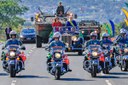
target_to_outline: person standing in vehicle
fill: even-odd
[[[9,37],[11,30],[12,32],[12,28],[11,27],[7,27],[5,30],[6,36],[6,40],[10,39],[10,35]]]
[[[56,17],[53,22],[52,25],[53,28],[55,32],[59,31],[62,26],[62,23],[60,22],[58,17]]]
[[[68,17],[69,18],[67,22],[66,23],[66,27],[68,27],[68,30],[71,31],[73,27],[74,28],[76,29],[74,30],[79,30],[77,23],[73,18],[74,17],[73,13],[70,13]]]
[[[56,12],[58,17],[61,13],[61,15],[64,15],[64,5],[63,7],[62,2],[59,2],[59,7],[58,5]]]

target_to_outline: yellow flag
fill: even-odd
[[[124,19],[125,22],[128,27],[128,20],[126,19]]]
[[[128,20],[128,11],[124,8],[122,8],[122,12],[123,11],[125,15],[127,20]]]

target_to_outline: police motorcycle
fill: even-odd
[[[52,49],[46,48],[44,49],[51,52],[49,53],[52,54],[52,58],[50,64],[48,65],[49,71],[50,74],[56,77],[54,78],[57,80],[59,80],[61,76],[68,72],[67,69],[68,69],[67,64],[63,61],[67,59],[64,59],[64,55],[65,57],[64,52],[65,51],[64,48],[63,48],[60,46],[56,46],[54,47],[50,48]]]
[[[128,69],[128,44],[125,44],[119,43],[119,47],[118,45],[119,49],[119,55],[120,53],[119,58],[119,66],[121,69],[121,71],[127,71]]]
[[[5,58],[3,61],[2,65],[4,70],[11,75],[9,76],[11,77],[15,77],[17,73],[18,73],[23,70],[24,66],[24,64],[21,58],[22,57],[26,56],[23,54],[25,53],[21,53],[20,50],[24,50],[27,49],[23,46],[19,47],[18,45],[10,45],[5,48],[4,46],[2,49],[5,54],[4,58]]]
[[[90,45],[90,47],[89,45],[87,49],[88,53],[87,51],[88,59],[89,60],[86,60],[82,63],[85,65],[83,65],[85,70],[90,73],[91,73],[92,78],[93,77],[96,77],[98,72],[99,74],[102,70],[102,67],[100,65],[100,57],[102,56],[102,52],[101,47],[100,45]]]
[[[104,55],[105,59],[102,69],[103,67],[103,73],[108,74],[109,74],[109,72],[112,68],[112,64],[111,59],[113,56],[112,51],[113,53],[113,47],[111,45],[107,44],[103,44],[102,48]]]

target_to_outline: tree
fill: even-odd
[[[21,15],[25,13],[28,9],[27,7],[19,4],[21,1],[22,0],[1,0],[0,3],[0,27],[7,26],[13,26],[17,27],[18,25],[23,23],[25,21],[23,19],[19,17]]]

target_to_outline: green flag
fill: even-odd
[[[49,36],[49,38],[52,38],[54,34],[53,31],[52,31]]]
[[[79,36],[80,38],[84,38],[82,32],[80,30]]]
[[[111,27],[110,29],[109,26],[106,24],[105,23],[105,27],[109,35],[112,35],[111,31]]]

